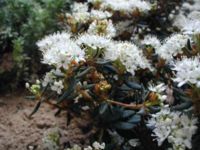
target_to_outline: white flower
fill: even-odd
[[[200,20],[200,12],[198,11],[192,11],[188,16],[189,19],[194,20]]]
[[[63,150],[82,150],[82,149],[79,145],[75,144],[75,146],[74,144],[72,148],[69,148]],[[86,150],[92,150],[90,149],[83,149]]]
[[[77,21],[75,22],[83,23],[87,22],[90,18],[90,13],[88,11],[88,4],[86,3],[79,3],[75,2],[72,8],[72,17]]]
[[[58,68],[62,67],[66,69],[68,68],[68,64],[73,60],[77,62],[84,60],[85,53],[75,42],[70,39],[70,35],[69,35],[66,33],[57,34],[59,33],[45,37],[43,40],[40,41],[38,45],[40,49],[43,53],[43,63],[56,66],[56,68]]]
[[[148,68],[148,69],[152,70],[152,68],[150,64],[146,58],[143,55],[142,51],[138,49],[138,47],[131,43],[127,42],[115,44],[115,49],[117,50],[121,63],[125,66],[127,71],[134,75],[136,70],[139,69],[144,69]],[[108,56],[107,57],[108,59]]]
[[[185,84],[187,83],[196,84],[197,87],[200,87],[199,84],[200,86],[200,59],[199,57],[195,57],[193,58],[184,58],[180,61],[176,61],[173,65],[175,66],[173,67],[175,68],[171,69],[176,71],[175,78],[173,80],[176,82],[178,82],[178,86],[180,87]]]
[[[133,147],[136,147],[140,145],[141,144],[140,140],[135,138],[136,139],[131,139],[127,142]]]
[[[53,85],[51,87],[52,90],[58,92],[56,93],[61,94],[63,87],[64,89],[63,81],[59,80],[61,81],[55,81]]]
[[[182,53],[182,48],[184,48],[187,43],[187,41],[189,37],[185,35],[179,34],[175,34],[170,37],[166,39],[165,40],[164,44],[158,49],[156,51],[157,54],[161,57],[167,61],[169,61],[173,59],[173,56],[175,56],[180,53]]]
[[[186,115],[179,112],[172,112],[168,109],[162,109],[161,111],[151,116],[153,117],[149,120],[148,121],[147,125],[151,127],[155,127],[153,130],[154,135],[152,136],[155,136],[159,146],[161,146],[163,142],[167,139],[169,143],[171,143],[173,147],[174,150],[177,150],[177,147],[181,147],[183,150],[187,148],[191,149],[191,141],[192,137],[195,133],[197,129],[197,125],[196,127],[197,122],[197,118],[191,118],[191,119]]]
[[[46,131],[44,133],[42,140],[43,144],[42,142],[42,149],[55,150],[59,150],[59,148],[58,141],[60,137],[60,133],[58,128],[51,128]]]
[[[92,150],[94,149],[90,146],[86,147],[88,148],[84,148],[84,150]]]
[[[96,20],[98,20],[110,18],[112,15],[110,12],[106,11],[96,10],[92,9],[90,13],[91,16],[90,16],[92,20],[98,19]]]
[[[86,0],[90,3],[94,3],[92,4],[97,3],[101,3],[105,0]]]
[[[99,142],[95,141],[92,145],[93,146],[89,146],[86,148],[83,149],[85,150],[101,150],[105,149],[105,143],[101,143],[101,145]]]
[[[83,12],[83,13],[88,11],[88,4],[86,3],[82,3],[74,2],[74,4],[72,6],[72,11],[73,13],[77,12],[81,13],[79,12]]]
[[[87,33],[80,35],[77,40],[76,42],[80,45],[86,45],[92,48],[92,49],[96,49],[98,48],[103,49],[101,48],[106,49],[110,48],[109,47],[112,43],[110,39],[103,36],[89,34]]]
[[[25,86],[28,90],[30,88],[30,84],[27,82],[26,81]]]
[[[39,48],[40,51],[45,52],[53,46],[58,43],[64,43],[64,42],[69,40],[71,36],[71,34],[66,32],[59,32],[55,33],[51,35],[49,35],[45,37],[41,40],[36,43]]]
[[[196,19],[197,20],[188,20],[182,29],[183,33],[186,34],[192,35],[195,34],[200,34],[200,21]]]
[[[101,5],[102,8],[105,9],[109,8],[115,11],[122,11],[128,13],[130,13],[137,9],[141,11],[149,11],[151,9],[151,5],[147,2],[139,0],[103,0],[102,4]]]
[[[76,13],[73,13],[73,18],[77,21],[75,22],[82,23],[86,23],[90,18],[90,13],[88,12],[82,13],[84,12],[80,12]]]
[[[120,21],[115,24],[116,32],[117,30],[117,35],[119,35],[126,31],[127,32],[132,33],[132,32],[134,28],[135,27],[131,25],[132,23],[132,21],[130,20],[126,20],[124,21]]]
[[[47,72],[42,82],[42,86],[45,87],[49,84],[54,82],[55,77],[53,73],[53,71],[49,71],[51,72]]]
[[[175,16],[173,23],[173,25],[179,28],[180,29],[181,29],[185,26],[183,25],[186,25],[188,20],[187,21],[187,17],[182,13],[184,12],[180,12],[179,14]]]
[[[116,34],[116,30],[113,25],[111,20],[104,20],[98,21],[100,20],[96,20],[92,22],[89,27],[88,32],[90,34],[97,34],[102,35],[106,37],[111,38],[115,36]]]
[[[95,150],[101,150],[105,149],[105,143],[101,143],[101,145],[99,142],[95,141],[92,145],[93,146]]]
[[[156,37],[152,35],[148,35],[146,36],[145,36],[144,40],[141,41],[141,44],[146,45],[150,45],[156,49],[160,48],[161,44],[159,39]]]
[[[153,92],[160,93],[164,92],[167,88],[167,86],[163,83],[161,83],[155,86],[150,84],[148,88],[149,90]]]
[[[161,105],[165,105],[163,103],[165,100],[166,102],[167,96],[165,93],[167,90],[167,86],[163,83],[159,83],[161,84],[155,85],[150,84],[148,87],[149,91],[154,92],[155,92],[158,97],[158,98],[161,102]]]

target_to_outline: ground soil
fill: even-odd
[[[39,110],[31,119],[27,117],[33,109],[36,102],[31,100],[28,100],[24,98],[26,94],[18,94],[22,92],[18,92],[17,94],[12,94],[0,96],[0,150],[27,150],[31,149],[38,150],[44,150],[43,145],[42,138],[44,137],[44,133],[48,130],[56,128],[59,128],[62,134],[60,141],[61,144],[67,143],[74,144],[78,144],[82,143],[86,144],[90,141],[87,140],[90,135],[91,137],[92,131],[86,134],[80,129],[80,126],[87,126],[88,122],[88,118],[78,118],[72,119],[71,123],[67,127],[66,122],[67,118],[66,116],[66,112],[61,113],[59,116],[55,117],[54,114],[56,110],[45,104],[42,105]]]

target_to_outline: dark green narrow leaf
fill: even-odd
[[[110,62],[110,60],[100,59],[99,58],[96,62],[96,64],[102,65],[106,64]]]
[[[174,94],[175,93],[179,95],[185,96],[186,95],[184,91],[181,89],[180,89],[173,87]]]
[[[102,106],[99,107],[99,113],[100,115],[104,114],[108,107],[108,104],[104,103],[100,105]]]
[[[62,109],[60,108],[59,108],[54,115],[57,116],[61,113]]]
[[[35,96],[26,96],[25,99],[34,100],[35,98]]]
[[[192,50],[192,48],[190,40],[188,39],[187,43],[187,47],[191,52]]]
[[[39,101],[36,105],[34,109],[30,115],[28,116],[30,117],[36,113],[41,105],[41,101]]]
[[[123,113],[122,117],[125,118],[129,117],[135,114],[135,111],[131,110],[124,110]]]
[[[177,110],[181,111],[185,109],[189,109],[192,105],[192,102],[190,101],[186,101],[188,102],[185,102],[179,105],[174,106],[172,109],[173,110]]]
[[[116,122],[118,123],[114,124],[114,127],[118,129],[127,130],[129,130],[135,127],[136,125],[134,123],[124,122]]]
[[[57,104],[61,103],[64,99],[68,98],[71,94],[73,94],[74,89],[76,85],[77,81],[76,79],[72,79],[70,85],[69,83],[69,87],[64,93],[58,100]]]
[[[130,123],[134,123],[135,124],[140,122],[141,120],[141,116],[136,114],[137,115],[132,116],[128,121]]]
[[[104,69],[105,69],[112,73],[117,73],[117,69],[111,65],[104,65]]]
[[[140,90],[142,89],[142,86],[135,82],[127,81],[125,81],[125,84],[129,87],[133,89]]]
[[[88,68],[76,76],[76,78],[80,78],[84,76],[88,73],[94,68],[92,67],[90,67]]]

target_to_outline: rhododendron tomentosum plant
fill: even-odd
[[[76,1],[72,7],[72,12],[66,14],[67,20],[65,20],[67,31],[59,32],[47,36],[36,43],[43,56],[42,63],[49,65],[51,69],[41,80],[32,85],[26,84],[27,88],[33,93],[38,102],[34,110],[30,115],[31,116],[38,110],[41,104],[46,103],[52,105],[58,109],[57,115],[63,110],[67,110],[68,114],[74,113],[80,115],[84,112],[88,113],[92,119],[92,126],[98,130],[94,136],[101,143],[102,141],[106,143],[106,148],[110,146],[127,149],[127,146],[135,147],[139,145],[145,145],[147,141],[156,146],[151,149],[171,148],[174,150],[192,149],[192,138],[198,130],[198,119],[200,104],[200,77],[200,61],[199,56],[200,50],[200,40],[198,30],[193,30],[193,25],[189,24],[176,30],[173,34],[161,38],[153,33],[140,35],[144,32],[134,32],[138,23],[142,20],[138,18],[146,17],[155,11],[155,5],[147,1],[125,0],[91,0],[84,3],[77,3]],[[127,33],[132,31],[132,35]]]

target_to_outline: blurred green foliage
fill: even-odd
[[[0,80],[1,78],[0,86],[0,90],[5,89],[17,87],[29,78],[30,80],[30,74],[36,73],[41,70],[41,66],[39,62],[40,56],[35,43],[45,35],[52,33],[59,30],[59,27],[57,23],[58,15],[62,10],[68,10],[69,6],[70,0],[1,0],[0,3],[0,65]]]

